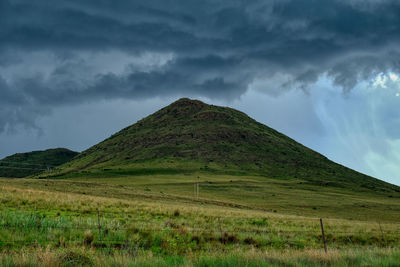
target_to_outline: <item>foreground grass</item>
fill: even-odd
[[[304,250],[262,251],[250,250],[245,252],[241,251],[236,251],[225,254],[207,253],[182,256],[159,256],[152,253],[144,252],[140,251],[135,254],[131,254],[124,252],[117,252],[111,253],[97,252],[92,249],[83,248],[65,249],[58,249],[40,248],[24,250],[17,252],[11,252],[7,251],[0,254],[0,266],[110,266],[217,266],[330,266],[399,266],[400,258],[400,249],[370,249],[332,250],[328,253],[318,250]]]
[[[139,197],[132,199],[120,199],[113,197],[103,197],[80,194],[2,186],[0,192],[0,248],[20,248],[34,245],[47,246],[60,246],[76,244],[91,247],[135,247],[166,255],[181,254],[213,250],[228,251],[240,248],[246,250],[251,247],[259,249],[302,249],[322,247],[322,239],[318,217],[285,215],[240,207],[220,205],[220,202],[190,202],[174,197],[158,198],[153,195],[143,195],[143,200]],[[327,240],[330,247],[363,247],[368,246],[383,247],[390,246],[395,247],[400,244],[400,224],[389,222],[378,222],[336,219],[324,219]],[[90,242],[84,240],[90,236]]]
[[[385,207],[386,216],[380,216],[381,211],[356,219],[338,219],[332,196],[325,198],[325,204],[330,207],[323,216],[329,252],[324,254],[318,216],[308,215],[304,216],[272,211],[256,205],[256,193],[252,193],[241,199],[230,198],[214,183],[209,184],[218,188],[208,189],[204,187],[206,197],[195,198],[182,188],[182,194],[176,190],[177,184],[175,175],[164,180],[160,176],[147,183],[143,177],[116,178],[109,181],[92,178],[86,181],[72,180],[58,180],[0,179],[0,266],[71,266],[75,265],[112,266],[282,266],[395,266],[399,262],[400,225],[395,221],[397,205],[395,200],[377,196],[369,200],[379,207]],[[272,189],[284,196],[282,204],[294,207],[299,200],[289,197],[291,193],[271,183]],[[362,195],[353,195],[353,201],[358,204],[369,197]],[[350,201],[348,214],[363,210],[358,205],[352,206]],[[260,189],[242,182],[243,188],[242,192]],[[239,181],[230,190],[240,192]],[[218,177],[220,183],[229,177]],[[317,201],[324,199],[322,195]]]

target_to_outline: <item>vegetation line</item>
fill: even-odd
[[[208,229],[198,228],[193,228],[187,227],[186,230],[190,232],[201,232],[208,231],[218,233],[224,233],[228,232],[243,233],[275,234],[278,233],[309,233],[320,234],[321,232],[317,230],[314,231],[310,230],[277,230],[273,231],[257,230],[245,230],[235,229],[230,231],[228,230],[216,229],[206,228]],[[58,226],[53,226],[45,227],[38,225],[10,225],[4,224],[0,226],[0,227],[4,229],[8,228],[9,229],[53,229],[76,230],[98,230],[99,227],[97,225],[92,227],[80,227]],[[168,228],[155,228],[163,225],[151,224],[143,224],[148,227],[151,227],[151,231],[167,232],[172,230]],[[400,234],[400,231],[384,231],[378,230],[376,231],[369,231],[369,233],[386,234]],[[328,229],[329,234],[346,234],[350,235],[354,234],[358,234],[358,232],[340,231],[329,231]],[[131,228],[107,227],[104,229],[115,231],[124,231],[131,230]]]
[[[0,168],[7,169],[12,169],[27,170],[31,170],[44,171],[48,169],[45,169],[34,168],[18,167],[4,166],[0,166]]]

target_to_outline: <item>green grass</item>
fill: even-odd
[[[399,204],[397,200],[388,197],[383,193],[374,195],[369,191],[355,193],[287,180],[268,179],[260,176],[243,176],[215,175],[205,176],[189,174],[150,175],[144,174],[135,176],[124,175],[111,177],[72,177],[68,179],[0,179],[0,252],[0,262],[4,265],[38,265],[68,265],[70,260],[89,260],[78,255],[88,255],[90,264],[101,266],[101,262],[113,263],[117,266],[168,266],[172,265],[193,266],[319,266],[323,264],[331,266],[356,265],[377,263],[388,266],[397,260],[399,252],[395,248],[400,245]],[[319,222],[319,217],[323,217],[330,256],[324,255]],[[193,196],[193,182],[200,181],[200,198]],[[98,209],[100,214],[100,233],[98,226]],[[362,251],[372,257],[362,258]],[[46,256],[49,263],[42,262]]]
[[[304,266],[330,266],[335,267],[350,266],[377,266],[388,267],[399,266],[400,257],[400,253],[399,249],[369,249],[363,250],[359,249],[343,250],[339,250],[335,249],[327,254],[320,251],[309,250],[284,251],[280,254],[273,251],[267,251],[263,253],[259,253],[252,251],[245,253],[237,251],[223,255],[214,253],[184,256],[167,256],[161,257],[153,254],[140,251],[133,253],[116,252],[110,255],[109,253],[94,253],[93,250],[85,248],[65,249],[54,250],[46,248],[39,248],[12,253],[6,253],[0,254],[0,266],[110,266],[163,266],[167,267],[172,266],[197,266],[202,267],[243,266],[266,266],[264,267],[291,266],[301,267]]]
[[[160,200],[165,199],[176,199],[180,201],[200,203],[210,203],[222,206],[241,207],[248,209],[297,215],[318,216],[359,220],[373,220],[396,221],[400,220],[400,210],[399,195],[391,192],[372,192],[367,189],[361,189],[354,191],[350,189],[316,185],[307,181],[296,179],[276,179],[257,176],[237,176],[202,173],[171,174],[165,175],[158,174],[150,175],[129,175],[130,171],[124,171],[120,173],[104,171],[106,172],[94,172],[87,176],[83,172],[78,175],[69,174],[68,178],[56,179],[25,180],[24,184],[28,188],[42,188],[46,184],[57,190],[63,192],[67,187],[69,192],[84,193],[99,196],[105,195],[123,199],[139,198]],[[199,199],[194,199],[194,185],[199,182]],[[22,183],[15,181],[20,187]]]

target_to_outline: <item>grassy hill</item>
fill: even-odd
[[[139,175],[143,174],[206,173],[238,175],[255,175],[279,179],[297,179],[313,185],[330,186],[363,190],[368,189],[376,191],[398,191],[399,188],[357,172],[333,162],[322,155],[302,145],[288,137],[252,119],[242,112],[229,108],[209,105],[199,101],[183,98],[115,134],[109,138],[83,152],[71,161],[61,167],[57,175],[71,173],[80,174],[87,176],[94,173],[98,175],[103,172],[107,175]]]
[[[253,120],[244,114],[233,109],[208,105],[196,100],[181,99],[85,151],[51,172],[39,175],[40,179],[0,179],[0,265],[11,266],[397,266],[400,259],[400,193],[398,187],[359,173],[337,164],[276,131]],[[323,218],[328,252],[324,252],[319,218]]]
[[[12,155],[0,160],[0,177],[12,177],[17,178],[38,174],[42,172],[47,170],[47,168],[52,168],[60,165],[70,160],[79,153],[63,148],[57,148],[55,149],[50,149],[43,151],[36,151],[25,153],[19,153]]]

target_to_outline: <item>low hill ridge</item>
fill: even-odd
[[[54,149],[50,149],[43,151],[35,151],[24,153],[17,153],[13,155],[6,157],[0,161],[0,177],[19,178],[25,177],[38,174],[49,168],[50,169],[65,163],[69,161],[79,153],[65,148],[56,148]]]

